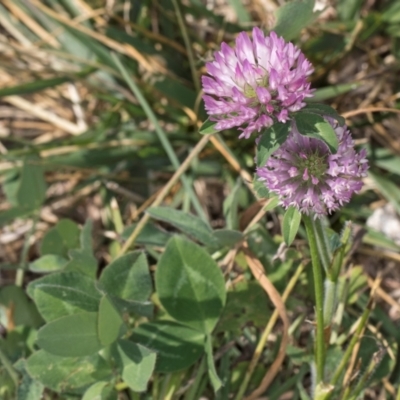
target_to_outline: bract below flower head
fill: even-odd
[[[207,71],[210,76],[203,76],[202,80],[204,92],[205,107],[212,121],[218,121],[215,129],[220,130],[237,127],[243,131],[240,137],[249,138],[254,131],[260,132],[261,128],[270,127],[275,121],[286,122],[289,118],[289,113],[297,111],[305,106],[304,99],[313,95],[307,78],[313,71],[312,65],[298,48],[291,43],[287,43],[273,31],[266,37],[259,28],[253,28],[252,41],[245,32],[241,32],[236,38],[236,47],[232,48],[224,42],[221,46],[221,50],[214,54],[215,60],[206,64]]]
[[[278,195],[281,205],[286,208],[294,205],[301,213],[312,214],[317,217],[330,213],[350,201],[352,195],[360,191],[363,185],[362,180],[367,174],[368,165],[365,148],[358,153],[354,150],[354,142],[349,131],[346,126],[341,127],[335,122],[329,120],[338,138],[339,144],[338,151],[334,155],[323,141],[301,135],[293,122],[291,131],[287,139],[268,160],[265,166],[257,169],[259,180],[263,181],[268,189]]]

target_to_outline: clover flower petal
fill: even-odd
[[[291,43],[286,42],[273,31],[267,36],[258,28],[253,28],[252,39],[243,31],[237,36],[235,49],[223,42],[220,50],[214,54],[215,61],[206,63],[206,68],[209,76],[202,76],[206,112],[210,115],[210,120],[217,122],[215,129],[220,130],[237,127],[242,131],[240,137],[249,138],[254,131],[259,132],[264,128],[271,126],[275,122],[284,122],[288,120],[290,112],[295,112],[305,106],[304,99],[313,95],[307,78],[313,71],[312,65],[298,48]]]
[[[327,118],[333,127],[339,142],[337,153],[333,154],[324,141],[300,135],[293,121],[291,131],[285,142],[273,153],[264,166],[257,169],[259,180],[263,181],[268,189],[277,194],[283,207],[295,206],[302,213],[315,215],[317,217],[331,213],[350,201],[352,195],[360,191],[363,184],[361,179],[367,175],[368,164],[365,148],[357,153],[354,148],[354,142],[349,131],[346,126],[341,126]]]

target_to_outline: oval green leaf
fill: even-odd
[[[144,301],[148,299],[152,292],[152,284],[148,265],[145,254],[139,251],[135,251],[118,258],[106,267],[102,272],[99,282],[101,286],[108,294],[125,300],[140,301]]]
[[[86,390],[81,400],[114,400],[118,398],[118,394],[113,387],[112,382],[101,381],[95,383]]]
[[[335,109],[330,106],[326,104],[316,103],[310,103],[305,106],[305,107],[300,110],[303,112],[307,112],[317,114],[321,116],[328,116],[338,121],[339,125],[342,126],[345,124],[345,119],[341,116],[339,115]]]
[[[181,237],[174,237],[168,243],[164,253],[161,257],[156,271],[155,278],[157,291],[160,301],[169,314],[178,321],[188,325],[204,333],[209,333],[214,329],[225,303],[226,295],[224,278],[220,269],[216,263],[206,251],[195,243]]]
[[[287,122],[288,123],[277,123],[272,126],[268,128],[262,133],[261,137],[258,142],[257,147],[257,154],[256,158],[257,162],[257,166],[264,167],[272,153],[274,153],[286,139],[290,131],[291,123]]]
[[[309,25],[319,16],[320,12],[313,12],[315,0],[304,0],[302,1],[298,1],[288,2],[275,11],[276,22],[274,30],[277,34],[282,36],[287,40],[291,40],[297,37],[302,29]]]
[[[114,355],[121,371],[121,374],[124,381],[134,392],[142,392],[146,391],[148,382],[154,370],[156,359],[156,354],[145,347],[127,340],[119,340],[114,351]]]
[[[242,232],[236,230],[224,229],[219,229],[214,231],[214,235],[217,239],[221,247],[228,247],[230,248],[236,245],[238,242],[242,240],[244,236]]]
[[[172,321],[157,321],[155,322],[142,324],[133,331],[132,340],[154,350],[157,354],[156,371],[168,373],[185,369],[194,364],[204,352],[204,347],[205,335],[200,332]]]
[[[283,222],[282,231],[285,243],[290,246],[294,239],[297,233],[300,223],[301,219],[301,215],[299,211],[295,207],[291,206],[287,210],[284,215]]]
[[[99,305],[98,326],[98,331],[99,339],[102,345],[105,346],[109,345],[118,339],[121,333],[121,328],[123,324],[123,321],[121,316],[108,297],[105,295],[101,300]]]
[[[40,382],[48,388],[57,392],[62,392],[85,387],[97,381],[108,380],[111,378],[111,370],[105,360],[96,354],[88,357],[63,357],[51,354],[43,350],[39,350],[32,354],[27,361],[27,370],[32,377]]]
[[[219,132],[214,128],[217,123],[217,122],[210,121],[208,118],[202,125],[199,130],[199,133],[204,135],[209,134],[213,134]]]
[[[52,354],[68,357],[88,356],[100,350],[103,346],[100,342],[98,336],[98,313],[84,312],[60,318],[47,324],[38,331],[37,343],[43,349]]]
[[[33,272],[40,273],[46,273],[58,271],[62,269],[69,261],[65,258],[56,254],[46,254],[33,262],[29,264],[29,270]]]
[[[214,238],[212,228],[205,222],[196,216],[168,207],[152,207],[146,211],[151,217],[168,223],[177,228],[189,236],[208,246],[218,245],[218,241]]]
[[[301,111],[295,114],[294,118],[296,122],[296,126],[300,134],[317,139],[322,140],[326,143],[332,153],[336,153],[339,145],[338,138],[335,132],[330,123],[325,120],[322,116],[315,114]]]
[[[75,314],[83,311],[94,312],[98,310],[101,295],[95,286],[95,280],[76,272],[60,272],[45,276],[30,283],[27,288],[27,293],[35,302],[40,313],[46,321],[51,321],[67,315]]]

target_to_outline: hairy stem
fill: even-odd
[[[320,262],[320,258],[318,250],[316,234],[318,234],[314,224],[313,217],[303,215],[303,219],[306,229],[310,249],[313,272],[314,283],[316,303],[316,320],[317,324],[316,335],[315,356],[316,370],[316,383],[317,385],[323,381],[324,377],[325,353],[324,324],[324,315],[323,311],[324,303],[324,294],[322,272],[322,268]]]

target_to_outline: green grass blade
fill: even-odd
[[[127,71],[115,53],[111,53],[116,66],[130,88],[138,100],[150,121],[151,121],[155,128],[156,133],[171,163],[175,169],[178,169],[180,165],[179,161],[165,133],[159,124],[156,116],[135,82],[129,75]],[[182,184],[189,195],[192,203],[197,213],[202,219],[206,220],[207,218],[198,199],[195,194],[186,176],[182,174],[181,178]]]

